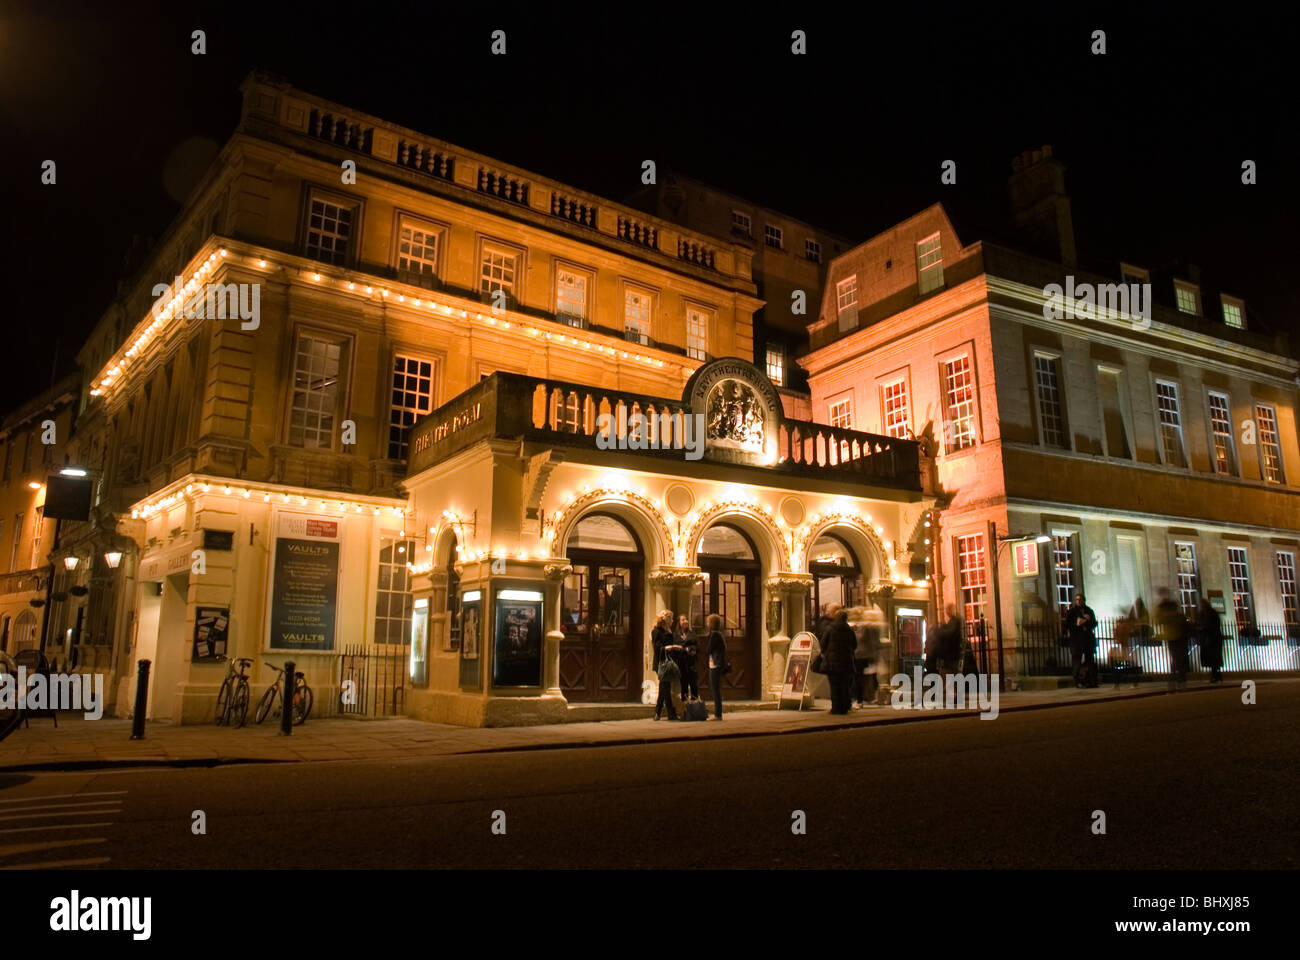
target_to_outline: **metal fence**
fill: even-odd
[[[340,656],[340,673],[335,706],[337,715],[346,716],[384,717],[402,715],[405,704],[405,685],[407,678],[409,648],[403,646],[383,645],[371,646],[356,644],[345,646]]]
[[[1252,628],[1240,629],[1233,618],[1222,617],[1220,622],[1223,635],[1223,671],[1253,671],[1300,670],[1300,626],[1259,623]],[[1071,675],[1071,645],[1061,627],[1051,624],[1021,624],[1013,642],[1020,675],[1032,676]],[[1169,652],[1160,625],[1139,624],[1130,633],[1128,659],[1140,666],[1144,674],[1166,674],[1170,672]],[[1096,660],[1101,669],[1121,657],[1121,647],[1115,640],[1117,619],[1103,618],[1098,620],[1096,632]],[[1191,670],[1195,672],[1209,669],[1201,665],[1200,646],[1193,630],[1189,639]]]

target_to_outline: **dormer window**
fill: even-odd
[[[1178,312],[1193,316],[1200,316],[1199,290],[1197,285],[1182,280],[1174,280],[1176,304]]]
[[[1223,322],[1228,326],[1237,329],[1245,329],[1245,318],[1244,303],[1240,299],[1226,295],[1221,295],[1221,301]]]
[[[1150,275],[1148,270],[1125,263],[1121,263],[1120,268],[1121,278],[1124,283],[1129,285],[1138,284],[1145,284],[1150,282]]]

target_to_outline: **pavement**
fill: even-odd
[[[284,737],[273,724],[232,729],[210,725],[147,724],[143,740],[130,740],[131,720],[86,720],[79,714],[60,714],[57,728],[50,718],[34,719],[0,743],[0,771],[83,770],[160,766],[205,767],[242,763],[277,763],[400,759],[712,739],[757,737],[930,721],[978,715],[978,710],[894,708],[890,705],[868,705],[841,716],[829,715],[829,701],[817,701],[812,708],[756,709],[726,713],[723,720],[693,723],[639,719],[496,728],[469,728],[401,718],[381,719],[338,718],[308,721]],[[998,701],[999,713],[1086,706],[1090,704],[1169,695],[1164,683],[1149,680],[1136,687],[1065,688],[1002,693]],[[1235,680],[1212,686],[1206,681],[1192,681],[1179,696],[1239,685]],[[1260,685],[1296,681],[1262,679]]]

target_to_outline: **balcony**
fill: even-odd
[[[497,172],[485,167],[479,167],[477,186],[478,191],[521,206],[529,206],[529,184],[505,173]]]
[[[397,160],[398,165],[422,172],[431,176],[450,182],[454,181],[454,158],[436,148],[424,145],[413,141],[401,140],[398,145]]]
[[[553,192],[551,196],[551,205],[550,212],[552,216],[592,229],[597,229],[597,208],[595,204],[567,197],[557,192]]]
[[[366,154],[371,154],[373,139],[373,127],[364,125],[337,113],[321,111],[313,108],[310,113],[308,131],[311,136],[323,140]]]

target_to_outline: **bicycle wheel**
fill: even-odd
[[[236,688],[231,699],[229,725],[243,728],[246,721],[250,698],[249,689],[247,683],[241,683]]]
[[[306,720],[310,713],[313,701],[313,695],[311,689],[304,682],[294,698],[293,711],[293,725],[300,725]]]
[[[273,684],[266,692],[261,699],[257,708],[255,716],[255,722],[260,724],[265,720],[276,700],[277,687]]]
[[[231,683],[228,676],[223,681],[217,697],[215,718],[214,721],[216,725],[222,725],[226,722],[231,688]]]

